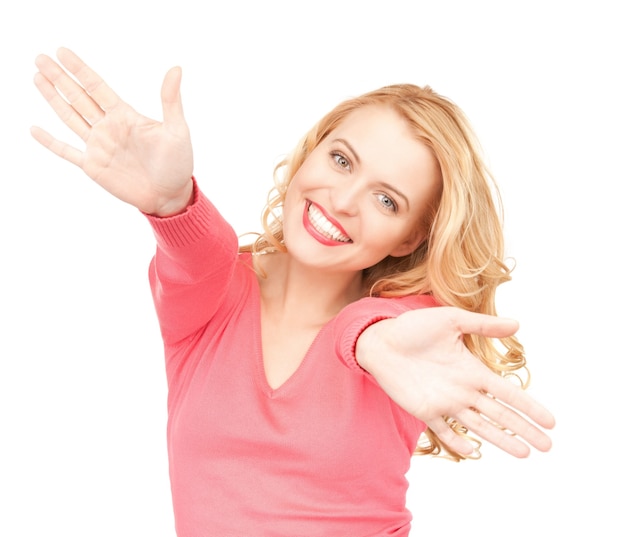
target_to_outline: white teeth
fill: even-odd
[[[316,230],[330,239],[340,242],[351,242],[351,239],[339,231],[317,208],[310,204],[309,206],[308,213],[309,219],[311,223]]]

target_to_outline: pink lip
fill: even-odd
[[[327,214],[322,207],[310,201],[308,201],[305,205],[303,216],[303,224],[308,233],[319,242],[327,246],[339,246],[349,244],[352,242],[343,242],[332,240],[318,232],[311,223],[308,217],[309,206],[314,205],[343,235],[348,236],[347,232],[343,228],[338,222]]]

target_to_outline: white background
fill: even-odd
[[[408,503],[416,518],[412,535],[455,535],[470,527],[472,535],[621,535],[624,469],[623,446],[624,284],[622,266],[625,224],[623,203],[625,122],[624,21],[615,1],[423,1],[208,2],[27,0],[2,7],[0,26],[2,68],[0,138],[3,171],[0,183],[2,259],[0,281],[0,536],[173,536],[165,443],[166,391],[160,341],[145,274],[154,247],[149,226],[135,210],[109,197],[76,168],[50,155],[30,138],[28,128],[35,123],[76,144],[31,85],[35,55],[68,45],[97,70],[121,96],[146,115],[160,117],[159,88],[168,67],[183,66],[183,97],[195,147],[195,172],[201,185],[240,233],[256,229],[275,163],[321,115],[343,99],[386,84],[404,81],[428,85],[459,103],[473,122],[503,193],[509,254],[518,261],[513,281],[502,288],[499,312],[519,319],[533,377],[530,392],[556,414],[553,451],[518,462],[487,446],[482,461],[457,464],[428,458],[414,459]]]

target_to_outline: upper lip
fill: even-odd
[[[334,226],[336,227],[339,232],[349,238],[349,234],[347,232],[343,227],[336,219],[329,215],[327,211],[323,207],[312,201],[308,199],[309,206],[313,205],[317,210],[321,212],[326,219]]]

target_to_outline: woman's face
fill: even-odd
[[[438,163],[428,148],[413,137],[405,120],[393,109],[379,105],[372,105],[355,110],[312,151],[293,178],[288,188],[283,208],[284,238],[289,253],[303,263],[323,269],[342,271],[359,271],[371,266],[388,256],[403,256],[412,252],[425,238],[427,231],[422,225],[424,214],[429,204],[439,192],[441,183]]]

